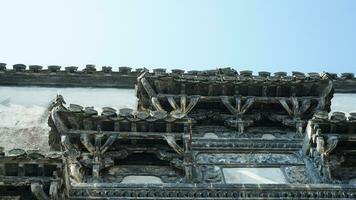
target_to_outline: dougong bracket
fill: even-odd
[[[252,106],[255,101],[255,98],[253,97],[248,97],[243,105],[242,102],[241,96],[236,96],[235,99],[236,104],[235,107],[233,106],[229,100],[229,97],[227,96],[221,96],[220,98],[222,102],[229,111],[237,118],[230,123],[235,124],[236,128],[237,128],[238,132],[243,133],[245,129],[245,125],[253,123],[244,121],[243,116],[248,109]]]
[[[180,105],[179,107],[174,97],[175,96],[167,96],[167,99],[173,110],[171,113],[173,117],[181,119],[182,118],[186,116],[196,105],[199,101],[200,97],[199,95],[194,95],[190,96],[188,106],[187,103],[187,96],[185,95],[181,95],[180,98]]]
[[[301,119],[301,115],[307,111],[310,108],[311,104],[311,100],[309,99],[302,99],[301,102],[301,106],[299,100],[297,97],[290,97],[292,98],[286,99],[279,99],[279,101],[282,106],[287,112],[289,116],[293,117],[294,125],[295,123],[296,133],[298,133],[300,135],[304,134],[303,133],[303,122]],[[287,102],[287,99],[291,103],[291,107]]]

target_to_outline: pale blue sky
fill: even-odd
[[[12,64],[18,63],[47,65],[51,64],[84,66],[88,62],[98,66],[109,65],[115,68],[119,66],[142,67],[154,68],[158,67],[192,69],[205,69],[230,66],[240,70],[245,69],[275,71],[313,71],[356,72],[356,1],[338,0],[331,1],[325,0],[230,0],[126,0],[63,0],[59,1],[41,0],[0,0],[0,61]]]

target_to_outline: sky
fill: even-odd
[[[215,0],[65,0],[58,1],[49,0],[0,0],[0,61],[10,65],[19,63],[46,65],[78,66],[82,67],[86,64],[94,64],[98,66],[112,66],[114,70],[120,66],[155,68],[162,67],[170,69],[177,68],[192,70],[213,69],[217,67],[232,67],[237,70],[270,71],[337,72],[356,72],[356,1],[352,0]]]

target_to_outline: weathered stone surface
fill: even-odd
[[[67,66],[69,67],[65,67],[65,71],[70,73],[74,73],[77,72],[78,68],[77,66]]]
[[[61,66],[54,65],[50,65],[49,67],[48,65],[48,70],[51,72],[56,72],[60,70],[61,68]]]
[[[29,70],[33,72],[37,73],[41,71],[43,67],[39,65],[29,65]]]
[[[112,71],[112,67],[108,66],[103,66],[102,69],[103,72],[107,73],[111,73]]]
[[[17,148],[5,152],[0,147],[0,192],[3,185],[16,188],[27,187],[39,199],[76,199],[129,198],[208,199],[261,198],[265,199],[322,198],[354,198],[356,193],[353,181],[356,161],[354,156],[356,127],[353,113],[347,115],[341,112],[335,112],[329,115],[330,103],[333,93],[332,82],[327,75],[318,76],[312,73],[306,77],[304,73],[294,72],[293,77],[282,74],[273,77],[269,72],[260,72],[258,76],[253,75],[251,71],[242,71],[241,75],[229,68],[185,73],[178,71],[171,74],[162,69],[156,69],[152,74],[146,70],[139,73],[137,92],[139,100],[138,110],[109,107],[103,107],[100,116],[95,108],[72,104],[66,105],[63,97],[58,95],[43,115],[48,118],[48,124],[51,128],[48,140],[52,150],[56,151],[43,153],[42,149],[28,150]],[[78,71],[74,68],[66,68],[68,76],[94,76],[100,73],[110,78],[115,72],[94,71],[93,66],[89,66],[83,71]],[[125,67],[120,70],[122,77],[129,76],[137,72]],[[28,72],[19,70],[17,76]],[[51,75],[62,74],[61,70]]]
[[[6,65],[8,64],[4,63],[0,63],[0,71],[5,71],[6,69]]]
[[[17,72],[21,72],[25,71],[26,67],[26,65],[22,64],[15,64],[14,66],[13,64],[13,69]]]
[[[97,87],[101,88],[105,87],[124,88],[133,88],[136,83],[138,75],[142,72],[143,68],[138,68],[134,71],[129,67],[119,67],[118,71],[113,71],[110,66],[103,66],[101,71],[97,71],[95,65],[89,63],[84,69],[80,70],[70,67],[61,72],[60,68],[62,67],[55,65],[49,65],[47,70],[43,69],[36,70],[37,74],[29,74],[34,71],[32,69],[26,70],[26,66],[22,64],[15,65],[13,69],[6,69],[6,63],[0,63],[0,71],[5,71],[7,74],[0,74],[0,85],[42,86],[56,86],[60,87],[64,86],[69,87]],[[175,76],[180,75],[197,75],[206,77],[214,75],[227,77],[224,79],[235,79],[239,74],[236,70],[229,67],[224,68],[219,68],[215,70],[206,70],[204,71],[192,70],[185,73],[184,70],[173,69],[171,74],[160,68],[153,70],[154,75],[157,71],[158,76],[167,75]],[[347,73],[342,73],[339,78],[337,74],[333,73],[328,73],[329,77],[333,79],[336,92],[347,93],[356,93],[356,80],[354,77],[354,73],[349,72]],[[258,75],[260,76],[253,76],[252,71],[244,70],[239,78],[241,80],[247,80],[253,77],[256,80],[262,80],[268,77],[268,79],[277,81],[291,78],[286,72],[275,72],[273,77],[269,72],[263,72]],[[292,75],[297,80],[306,78],[305,74],[301,72],[293,72]],[[318,72],[312,72],[308,74],[308,78],[314,79],[318,78]],[[12,72],[18,72],[17,74]],[[70,72],[69,74],[65,72]]]
[[[119,67],[119,72],[123,74],[127,74],[126,75],[131,72],[132,68],[131,67],[127,67],[123,66],[124,67]]]

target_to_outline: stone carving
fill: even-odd
[[[306,184],[311,182],[311,181],[306,171],[306,168],[303,166],[288,166],[284,168],[285,174],[286,172],[286,177],[288,178],[288,182],[294,184]]]
[[[309,121],[303,147],[304,154],[311,158],[314,162],[325,182],[333,183],[336,182],[348,182],[355,177],[353,172],[355,169],[355,158],[353,155],[355,142],[353,138],[354,138],[356,131],[356,124],[352,116],[347,119],[344,113],[338,112],[333,112],[329,119],[327,113],[318,113]]]
[[[247,127],[264,120],[270,120],[280,122],[287,126],[295,127],[297,134],[302,135],[308,119],[317,111],[330,111],[333,85],[327,74],[318,75],[311,79],[307,78],[301,73],[294,72],[292,77],[278,76],[271,80],[269,73],[261,72],[262,76],[254,77],[251,71],[242,71],[240,76],[225,74],[221,74],[220,71],[208,72],[202,75],[196,75],[184,74],[179,76],[163,73],[155,74],[151,74],[146,71],[138,75],[137,96],[139,100],[138,105],[138,109],[150,109],[163,110],[169,112],[178,113],[182,116],[187,115],[200,122],[209,120],[207,112],[215,111],[219,116],[214,115],[210,119],[213,124],[216,119],[234,128],[240,133],[244,133]],[[185,110],[186,101],[190,102]],[[181,104],[179,108],[176,103]]]
[[[254,164],[258,163],[263,165],[264,164],[288,164],[301,165],[304,163],[303,162],[297,155],[293,154],[282,154],[260,153],[249,153],[241,154],[243,153],[238,153],[230,154],[227,153],[223,154],[199,154],[197,157],[197,163],[200,164],[208,164],[206,163],[219,165],[220,164],[224,165],[243,164]]]
[[[99,71],[90,63],[83,71],[73,66],[60,71],[60,66],[49,66],[47,70],[37,65],[30,65],[28,71],[23,64],[14,65],[14,70],[6,69],[6,64],[0,64],[0,83],[8,81],[14,76],[58,77],[70,86],[82,85],[84,80],[90,80],[97,86],[114,87],[132,84],[137,81],[138,109],[104,107],[100,113],[92,107],[66,103],[61,95],[57,95],[49,107],[49,116],[48,123],[51,128],[49,135],[50,152],[42,153],[38,150],[13,149],[9,150],[0,147],[0,197],[50,199],[196,199],[319,199],[356,198],[356,187],[354,183],[356,175],[355,142],[356,116],[353,112],[349,116],[336,111],[329,116],[334,80],[353,81],[353,74],[343,74],[341,79],[331,74],[292,72],[291,76],[284,72],[271,73],[262,71],[257,76],[248,70],[238,72],[230,68],[202,71],[167,70],[159,68],[150,73],[147,69],[138,69],[134,71],[128,67],[119,67],[119,72],[114,71],[108,65]],[[276,168],[282,172],[286,181],[277,185],[269,184],[228,184],[223,168],[249,168],[251,167],[263,171],[264,168]],[[121,82],[115,82],[119,77]]]

